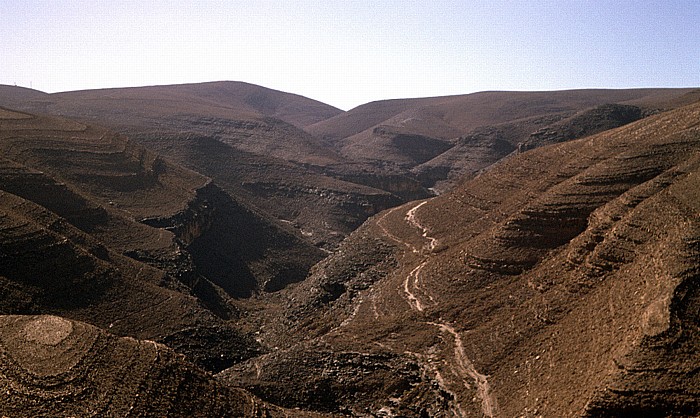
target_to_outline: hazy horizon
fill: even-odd
[[[700,23],[700,3],[693,1],[650,2],[574,1],[507,2],[503,1],[437,1],[426,4],[416,1],[345,2],[333,1],[196,1],[184,2],[162,1],[10,1],[0,4],[0,33],[4,40],[0,49],[0,84],[16,85],[49,92],[102,88],[191,83],[226,80],[241,81],[312,98],[345,110],[374,100],[451,95],[491,90],[552,90],[592,88],[697,87],[700,83],[700,45],[697,28]]]

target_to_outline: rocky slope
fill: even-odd
[[[514,152],[521,152],[541,146],[581,138],[624,125],[640,119],[649,111],[633,105],[605,104],[574,113],[566,112],[536,116],[500,124],[476,128],[468,134],[457,139],[449,150],[426,162],[411,169],[424,184],[439,192],[449,190],[457,183],[473,177],[481,170]]]
[[[117,251],[181,275],[187,283],[196,281],[193,275],[185,278],[188,268],[204,274],[215,264],[227,266],[228,271],[220,271],[211,278],[235,296],[245,295],[266,287],[266,282],[275,281],[278,288],[303,278],[307,269],[322,257],[322,252],[298,239],[292,230],[271,222],[257,212],[234,200],[215,185],[206,177],[168,162],[157,155],[107,130],[67,120],[6,111],[5,118],[0,120],[0,145],[7,165],[1,188],[44,206]]]
[[[288,411],[268,405],[242,390],[231,389],[220,384],[209,374],[188,363],[185,358],[159,343],[125,337],[119,338],[91,325],[54,316],[0,316],[0,388],[4,392],[0,404],[0,412],[5,416],[131,416],[135,417],[168,416],[208,417],[215,416],[281,417],[288,416]]]
[[[211,370],[219,370],[260,351],[259,344],[227,320],[238,317],[242,311],[233,298],[279,289],[304,278],[309,267],[324,256],[322,252],[231,198],[203,176],[170,163],[106,130],[59,118],[37,116],[3,109],[0,120],[0,185],[2,218],[0,222],[0,273],[3,291],[2,314],[53,313],[94,324],[118,334],[166,342],[178,351],[189,354],[192,361]]]
[[[537,146],[551,141],[551,132],[561,128],[557,123],[587,109],[609,103],[625,103],[650,109],[669,108],[686,102],[682,97],[692,89],[593,90],[521,93],[513,92],[485,92],[468,95],[373,102],[345,112],[303,97],[238,82],[216,82],[184,85],[80,91],[47,95],[9,87],[0,92],[0,105],[3,99],[28,111],[61,115],[107,126],[166,157],[213,179],[230,195],[262,213],[294,227],[298,236],[326,249],[331,249],[369,216],[397,204],[430,196],[434,192],[444,192],[465,176],[470,176],[516,149]],[[559,140],[581,137],[598,130],[615,126],[608,113],[592,111],[575,122],[587,123],[590,127],[570,130]],[[539,132],[547,134],[549,139],[529,137]],[[630,118],[621,118],[616,123],[630,122]]]
[[[256,87],[224,85],[140,89],[141,99],[132,91],[84,92],[95,100],[95,117],[116,100],[113,123],[127,123],[137,109],[148,111],[124,128],[188,165],[186,169],[118,134],[85,121],[0,109],[0,385],[8,396],[0,405],[4,415],[116,415],[349,416],[695,416],[700,413],[697,379],[697,287],[700,223],[700,110],[696,93],[666,90],[569,92],[521,94],[490,93],[456,97],[373,103],[343,117],[312,116],[327,108],[293,100],[287,109],[271,91],[257,98]],[[308,131],[338,123],[338,133],[371,132],[368,143],[392,160],[382,164],[341,155],[344,138],[313,137],[300,128],[315,120]],[[87,102],[3,87],[0,94],[19,102],[84,112]],[[270,147],[283,136],[298,144],[299,157],[279,158]],[[181,114],[183,98],[196,101],[199,114]],[[444,193],[427,200],[425,187],[432,184]],[[304,147],[323,147],[304,157]],[[325,254],[314,245],[336,248]]]
[[[700,104],[693,104],[590,137],[531,150],[506,159],[448,193],[427,201],[412,202],[375,216],[352,235],[301,284],[280,293],[284,323],[268,321],[263,314],[251,319],[262,324],[261,343],[280,349],[235,366],[219,375],[224,381],[243,381],[252,392],[287,406],[308,405],[316,409],[361,415],[450,416],[694,416],[700,413],[697,379],[697,301],[700,168]],[[287,382],[290,377],[296,382],[294,391]]]

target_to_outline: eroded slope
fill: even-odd
[[[173,164],[122,137],[107,130],[64,119],[30,115],[8,111],[8,115],[0,121],[0,149],[4,151],[2,188],[44,206],[117,251],[169,271],[191,286],[199,282],[195,273],[204,273],[234,296],[245,296],[267,287],[268,282],[275,281],[277,289],[303,278],[307,269],[322,257],[322,252],[295,236],[294,232],[272,222],[263,215],[234,200],[204,176]]]
[[[47,113],[67,116],[91,123],[101,124],[128,136],[132,140],[182,165],[209,176],[230,195],[267,216],[286,221],[295,229],[298,236],[316,245],[331,248],[372,214],[398,203],[402,199],[428,196],[428,192],[417,182],[405,176],[387,174],[366,165],[356,165],[301,128],[337,114],[340,110],[306,98],[244,83],[227,82],[82,91],[30,97],[22,103],[22,108],[34,113]]]
[[[0,387],[4,394],[0,402],[0,412],[7,416],[129,416],[137,417],[166,416],[210,417],[215,416],[260,417],[288,417],[288,412],[266,404],[242,390],[228,388],[215,381],[212,376],[193,365],[164,345],[152,341],[117,337],[91,325],[55,316],[0,316]]]
[[[578,90],[543,92],[483,92],[466,95],[373,102],[307,127],[308,131],[330,143],[346,158],[393,169],[405,175],[410,173],[420,180],[422,185],[443,193],[460,181],[518,149],[523,150],[546,144],[579,138],[624,124],[640,118],[652,109],[669,109],[694,101],[691,89],[637,89],[633,90]],[[609,106],[618,102],[620,107]],[[631,106],[626,112],[624,106]]]
[[[284,324],[265,322],[260,341],[281,350],[239,365],[221,374],[221,379],[239,380],[260,396],[269,396],[274,387],[276,401],[289,406],[308,404],[318,409],[367,414],[423,416],[561,416],[698,415],[697,354],[696,300],[698,252],[700,169],[700,104],[694,104],[591,137],[528,151],[503,161],[449,193],[430,200],[410,203],[375,216],[357,231],[302,284],[285,292]],[[277,382],[292,371],[307,389],[300,394]],[[355,387],[324,403],[317,402],[334,387]],[[386,372],[396,361],[405,365],[394,373]]]
[[[0,121],[0,195],[0,231],[0,268],[3,314],[35,314],[50,313],[85,321],[116,333],[159,341],[190,357],[191,361],[216,372],[260,351],[259,345],[229,320],[239,317],[242,309],[233,298],[277,290],[304,278],[309,267],[324,255],[320,251],[236,201],[203,176],[177,166],[111,132],[61,118],[37,116],[3,109]]]

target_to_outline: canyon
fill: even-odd
[[[573,90],[550,92],[485,92],[466,95],[371,102],[345,112],[304,97],[237,81],[54,93],[0,85],[0,389],[8,395],[0,402],[0,414],[11,416],[281,416],[535,417],[696,416],[700,413],[698,302],[700,249],[700,89]]]

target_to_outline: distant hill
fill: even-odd
[[[104,115],[105,107],[115,114],[115,119],[119,121],[118,114],[138,110],[142,113],[146,110],[147,115],[165,116],[196,111],[211,117],[235,115],[253,118],[272,117],[299,127],[303,127],[342,113],[342,111],[329,105],[297,95],[242,82],[222,81],[218,82],[143,87],[88,90],[49,94],[17,87],[5,86],[0,90],[0,99],[31,100],[39,100],[33,105],[38,108],[43,106],[46,113],[57,114],[71,110],[84,112],[86,116],[97,116]],[[89,107],[77,105],[85,101],[91,102]],[[125,120],[121,120],[125,124],[129,123]]]
[[[22,87],[3,85],[0,84],[0,104],[7,107],[17,107],[28,100],[39,99],[48,96],[48,94],[37,90]]]
[[[334,142],[345,139],[380,126],[390,126],[410,130],[414,133],[442,139],[447,139],[466,134],[475,128],[509,122],[533,116],[580,110],[607,103],[622,103],[649,106],[665,104],[678,97],[694,91],[696,89],[632,89],[606,90],[587,89],[583,90],[572,90],[533,92],[490,91],[463,95],[413,99],[402,99],[381,101],[369,103],[308,126],[307,130],[316,136]],[[681,101],[677,104],[690,103],[693,99],[689,101]]]
[[[609,104],[633,105],[642,108],[644,114],[660,109],[666,109],[693,102],[694,89],[630,89],[626,90],[577,90],[542,92],[484,92],[465,95],[416,99],[392,100],[369,103],[307,127],[307,131],[331,144],[336,151],[349,160],[371,162],[380,165],[394,164],[400,172],[412,172],[426,188],[444,182],[436,188],[443,192],[464,176],[473,174],[517,149],[519,143],[527,140],[529,135],[580,112]],[[586,122],[600,127],[609,126],[593,120],[594,116],[607,117],[593,111]],[[580,129],[577,135],[569,135],[566,139],[574,139],[594,132],[590,129]]]

